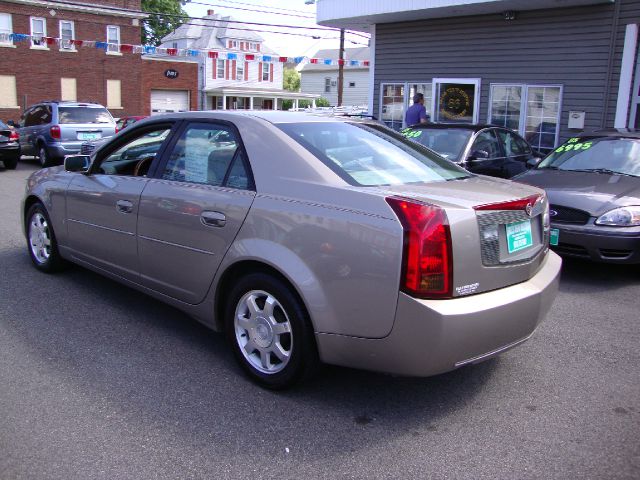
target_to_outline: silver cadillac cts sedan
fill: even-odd
[[[82,265],[181,309],[227,337],[241,367],[256,382],[270,388],[285,388],[311,375],[320,362],[403,375],[430,376],[484,360],[528,340],[550,307],[556,295],[561,259],[549,249],[548,203],[543,190],[507,181],[470,174],[431,151],[374,122],[291,113],[250,111],[246,112],[195,112],[151,117],[120,133],[89,156],[67,156],[64,166],[36,171],[28,180],[22,214],[29,255],[37,269],[47,273],[59,270],[68,262]]]

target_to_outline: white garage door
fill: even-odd
[[[181,90],[151,90],[151,114],[165,113],[170,112],[183,112],[189,110],[189,92]]]

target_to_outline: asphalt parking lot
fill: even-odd
[[[640,477],[640,269],[565,261],[559,295],[545,322],[530,341],[496,359],[428,379],[407,379],[327,366],[314,382],[288,392],[275,393],[257,388],[241,375],[223,338],[166,305],[79,267],[57,275],[44,275],[31,267],[19,223],[19,204],[26,176],[37,168],[35,162],[23,161],[14,172],[0,168],[0,479],[183,478],[361,478],[562,479],[579,478],[636,479]]]

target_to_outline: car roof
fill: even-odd
[[[606,137],[625,138],[629,138],[640,139],[640,130],[636,129],[620,128],[616,129],[615,128],[611,129],[603,129],[587,132],[583,132],[573,136],[578,137]]]
[[[224,119],[230,119],[234,117],[247,117],[260,118],[274,124],[281,123],[301,123],[324,122],[335,122],[372,123],[371,120],[351,117],[337,116],[332,116],[324,114],[314,113],[265,110],[250,110],[240,111],[236,110],[232,111],[228,110],[208,110],[206,111],[198,111],[162,114],[146,118],[182,119],[210,117],[213,119],[217,118]]]
[[[440,129],[446,129],[453,128],[470,130],[476,132],[488,128],[506,128],[498,125],[486,124],[451,123],[428,122],[427,123],[423,123],[412,125],[411,124],[410,128],[419,129],[431,128]]]

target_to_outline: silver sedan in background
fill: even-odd
[[[141,121],[98,148],[91,156],[68,156],[64,166],[36,171],[29,179],[22,211],[28,250],[34,265],[45,273],[59,270],[68,262],[76,263],[144,292],[187,312],[215,330],[224,331],[242,368],[256,382],[270,388],[285,388],[311,375],[320,362],[404,375],[429,376],[490,358],[530,338],[556,296],[561,260],[549,250],[548,201],[543,191],[533,187],[471,174],[376,122],[280,112],[193,112],[152,117]]]

